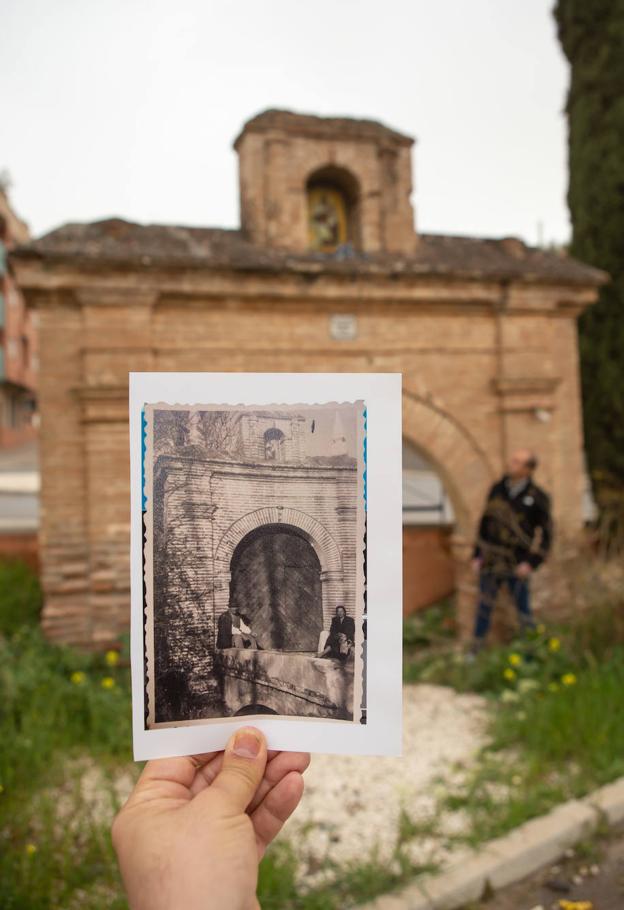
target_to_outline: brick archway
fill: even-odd
[[[403,397],[403,411],[404,435],[433,465],[443,481],[451,499],[456,518],[455,537],[471,539],[480,513],[487,490],[493,481],[495,473],[492,463],[468,429],[463,424],[437,404],[405,389]]]
[[[310,515],[295,509],[277,506],[260,509],[246,514],[232,524],[223,535],[215,551],[215,562],[219,564],[229,566],[235,548],[248,533],[263,525],[285,524],[301,530],[317,554],[323,572],[342,572],[342,561],[338,545],[326,528]]]
[[[341,551],[337,543],[327,529],[313,517],[301,511],[287,507],[270,506],[247,513],[232,524],[223,535],[215,550],[214,558],[215,576],[215,609],[217,616],[227,608],[231,575],[231,561],[236,547],[249,533],[262,526],[273,525],[289,526],[298,530],[310,544],[318,557],[321,569],[320,575],[322,594],[323,627],[328,630],[337,605],[345,603],[345,591]]]
[[[324,627],[321,566],[318,557],[308,538],[290,524],[263,525],[246,535],[235,549],[231,561],[230,605],[237,604],[256,633],[259,646],[263,649],[287,652],[313,652],[317,650],[320,634]]]
[[[496,472],[491,460],[480,447],[478,441],[464,425],[436,403],[404,388],[403,409],[404,436],[428,459],[441,478],[450,497],[457,521],[450,541],[455,568],[456,594],[456,613],[459,635],[463,640],[469,637],[473,620],[475,591],[474,580],[469,568],[469,560],[477,524],[487,491],[494,479]]]

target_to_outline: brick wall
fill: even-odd
[[[42,489],[42,566],[46,601],[44,627],[52,638],[104,647],[128,625],[129,473],[127,427],[127,377],[130,370],[397,371],[404,373],[404,433],[438,470],[450,494],[457,519],[451,543],[466,629],[473,610],[471,581],[463,572],[483,497],[513,444],[534,445],[542,459],[537,479],[551,490],[559,533],[574,536],[581,527],[580,498],[582,445],[575,317],[589,297],[586,291],[551,286],[511,289],[501,327],[499,285],[479,281],[356,279],[322,276],[312,282],[304,277],[177,271],[146,273],[95,271],[47,273],[40,280],[57,286],[37,291],[42,347],[41,431]],[[330,318],[335,313],[350,313],[356,318],[356,338],[342,342],[330,337]],[[546,422],[535,417],[537,409],[549,416]]]
[[[191,688],[204,692],[213,684],[212,672],[217,620],[229,605],[232,557],[237,545],[254,529],[271,524],[297,529],[312,545],[320,562],[323,624],[328,630],[337,605],[345,605],[348,615],[355,616],[355,578],[357,469],[345,467],[319,468],[301,465],[269,465],[257,466],[190,457],[160,456],[154,476],[154,565],[166,568],[153,587],[155,663],[160,670],[192,672]]]

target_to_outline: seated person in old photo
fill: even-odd
[[[332,619],[330,630],[326,643],[321,656],[335,658],[345,662],[352,655],[355,639],[355,623],[353,619],[347,615],[344,607],[340,604],[336,609],[336,614]]]
[[[242,613],[240,607],[236,604],[232,604],[219,618],[218,622],[217,645],[218,649],[234,647],[255,649],[259,647],[256,637],[249,625],[250,621],[248,617]]]

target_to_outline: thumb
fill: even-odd
[[[260,731],[252,727],[244,727],[236,732],[227,743],[223,758],[222,768],[210,787],[210,791],[219,790],[226,796],[231,806],[238,812],[244,812],[251,801],[263,777],[267,761],[266,739]]]

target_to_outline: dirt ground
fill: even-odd
[[[624,825],[605,838],[588,841],[579,845],[573,852],[569,851],[557,864],[548,866],[529,878],[497,893],[465,910],[577,910],[573,905],[567,909],[564,901],[577,902],[590,901],[593,910],[624,910]],[[578,909],[585,910],[582,905]]]

